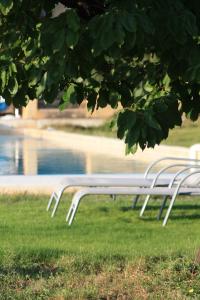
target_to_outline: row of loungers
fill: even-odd
[[[54,203],[54,205],[51,216],[54,216],[58,208],[63,192],[68,188],[74,186],[81,188],[74,194],[66,219],[66,220],[70,226],[73,221],[79,205],[84,196],[89,195],[135,195],[133,207],[135,207],[140,195],[146,195],[140,214],[142,217],[152,194],[153,195],[160,195],[164,196],[158,217],[160,218],[167,201],[167,197],[171,197],[169,206],[163,222],[164,227],[167,223],[168,219],[177,195],[200,195],[200,161],[196,159],[169,157],[164,157],[151,163],[143,174],[104,174],[82,175],[70,175],[65,177],[61,182],[58,188],[52,194],[48,202],[47,211],[49,211],[52,204]],[[159,164],[165,162],[165,167],[160,168],[158,172],[155,173],[155,166],[157,169]],[[171,173],[171,169],[179,170],[175,173]]]

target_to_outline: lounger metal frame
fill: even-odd
[[[127,175],[125,174],[121,174],[117,175],[113,174],[108,175],[106,174],[95,174],[93,175],[85,175],[69,176],[63,179],[61,183],[57,189],[52,193],[47,206],[47,211],[49,211],[54,200],[55,202],[51,215],[53,217],[57,210],[62,196],[64,191],[68,188],[74,186],[114,186],[112,185],[121,186],[134,186],[135,175],[132,179],[133,179],[132,183],[128,184],[129,183],[117,182],[125,179],[126,181]],[[145,180],[149,178],[152,181],[147,184],[151,184],[155,174],[151,174],[152,169],[158,164],[166,160],[177,161],[182,161],[194,163],[200,163],[198,159],[183,158],[169,157],[164,157],[159,159],[152,162],[147,168],[142,178]],[[134,202],[133,207],[135,206],[139,197],[137,195]],[[162,179],[166,179],[165,186],[167,182],[168,184],[169,177],[166,177]],[[140,186],[144,186],[144,181],[138,185]],[[131,179],[131,174],[128,178]],[[161,184],[162,186],[162,181]]]
[[[66,217],[66,221],[68,221],[68,225],[71,225],[73,221],[79,205],[83,197],[87,195],[110,195],[114,194],[119,195],[131,195],[135,194],[140,195],[157,195],[172,196],[168,209],[163,222],[163,226],[166,226],[171,211],[177,196],[178,195],[200,195],[200,188],[193,185],[184,187],[184,183],[188,180],[188,178],[197,174],[200,174],[200,170],[199,170],[192,173],[188,174],[178,183],[175,188],[171,183],[168,187],[140,188],[136,187],[132,188],[117,187],[100,187],[98,188],[90,187],[82,189],[75,193],[72,200],[72,204],[68,213]],[[176,173],[174,177],[176,177],[178,173]],[[200,177],[198,182],[200,182]]]

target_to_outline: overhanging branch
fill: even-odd
[[[72,0],[60,0],[60,3],[69,8],[73,8],[76,9],[77,12],[80,17],[84,19],[88,20],[97,15],[104,13],[106,7],[105,2],[106,1],[98,0],[84,0],[80,1]]]

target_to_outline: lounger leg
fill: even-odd
[[[53,201],[55,197],[55,193],[54,191],[51,195],[50,200],[49,198],[48,204],[46,209],[48,212],[50,208]]]
[[[75,202],[74,200],[74,203],[73,210],[72,210],[68,224],[70,227],[74,219],[76,212],[78,208],[79,204],[81,198],[79,196],[78,200],[77,198]]]
[[[72,213],[74,210],[74,209],[78,209],[76,207],[76,203],[77,199],[76,201],[77,197],[79,202],[79,198],[83,197],[82,196],[81,190],[80,192],[78,192],[73,196],[72,201],[70,207],[66,216],[66,222],[68,222]]]
[[[163,201],[160,208],[158,215],[157,214],[157,219],[160,220],[164,209],[167,201],[168,196],[163,196]]]
[[[80,202],[82,198],[90,192],[90,190],[86,189],[85,190],[81,190],[76,193],[75,194],[72,200],[73,205],[71,213],[69,217],[69,220],[68,225],[70,226],[72,223],[74,218]]]
[[[72,201],[72,202],[69,209],[67,214],[66,217],[66,223],[68,221],[71,214],[74,208],[75,204],[73,200]]]
[[[55,199],[55,201],[56,199],[55,204],[52,211],[51,217],[55,217],[54,216],[57,210],[60,200],[61,196],[59,192],[57,195],[56,193]]]
[[[60,200],[64,191],[68,186],[64,186],[62,187],[55,193],[53,194],[55,194],[54,197],[56,201],[52,212],[51,217],[55,217],[54,216],[57,210],[58,206],[60,202]]]
[[[166,214],[162,225],[165,226],[166,225],[171,211],[177,196],[178,192],[179,191],[176,191],[173,196],[170,202],[170,205],[169,206]]]
[[[133,199],[132,208],[135,209],[140,196],[141,195],[136,195]]]
[[[142,217],[144,213],[145,210],[150,198],[150,195],[147,195],[143,204],[142,208],[140,212],[140,217]]]
[[[60,188],[59,188],[51,194],[51,196],[48,202],[48,204],[46,209],[48,212],[54,199],[56,200],[57,199],[57,195],[59,194],[61,189],[63,189],[62,185]]]

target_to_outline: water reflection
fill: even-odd
[[[27,175],[46,174],[76,174],[99,173],[125,173],[140,172],[144,170],[145,164],[138,163],[132,160],[133,159],[128,160],[92,154],[63,148],[59,148],[56,144],[52,144],[45,140],[21,136],[9,135],[0,135],[0,175],[10,175],[23,174]]]
[[[20,155],[20,149],[21,141],[20,143],[21,137],[16,137],[18,138],[12,137],[14,136],[7,138],[9,137],[5,135],[1,135],[3,136],[0,136],[0,175],[4,175],[6,174],[10,175],[21,174],[23,173],[23,165],[22,158]]]

